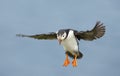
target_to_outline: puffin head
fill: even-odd
[[[65,30],[59,30],[57,33],[57,38],[60,45],[61,43],[61,42],[65,40],[67,38],[67,34]]]

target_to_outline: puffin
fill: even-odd
[[[70,63],[69,57],[71,57],[73,59],[71,64],[72,64],[73,67],[75,67],[79,64],[77,64],[77,59],[81,59],[83,56],[84,55],[80,52],[79,47],[79,42],[81,39],[89,41],[92,41],[102,37],[105,33],[105,26],[99,21],[97,21],[93,29],[85,31],[79,31],[72,29],[61,29],[56,32],[52,32],[41,34],[32,35],[16,34],[16,36],[23,37],[27,37],[36,39],[41,40],[58,40],[59,44],[62,45],[65,51],[65,53],[66,57],[64,61],[63,66],[65,66],[65,67],[69,65]]]

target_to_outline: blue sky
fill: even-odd
[[[44,76],[77,76],[120,76],[120,41],[119,43],[120,36],[119,31],[120,33],[120,25],[119,27],[120,19],[120,1],[118,0],[63,0],[0,0],[0,76],[39,76],[43,75]],[[84,55],[84,57],[80,60],[78,60],[78,67],[74,68],[70,65],[67,67],[62,67],[63,62],[65,58],[64,50],[63,49],[61,45],[60,47],[57,41],[57,40],[50,41],[48,40],[38,40],[27,38],[20,38],[16,37],[16,34],[20,33],[25,34],[37,34],[42,33],[55,32],[59,29],[64,28],[71,28],[73,29],[85,31],[93,28],[96,21],[100,21],[103,22],[106,27],[106,32],[104,36],[100,39],[92,41],[85,41],[81,40],[80,43],[80,50]]]

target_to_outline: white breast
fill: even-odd
[[[68,36],[65,40],[61,42],[61,46],[62,44],[65,51],[69,51],[69,52],[73,53],[73,51],[78,51],[79,50],[78,47],[79,47],[77,41],[76,37],[74,35],[74,31],[72,30],[70,30],[68,34]]]

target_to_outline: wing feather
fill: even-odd
[[[102,24],[99,20],[98,22],[96,22],[95,26],[92,30],[88,31],[90,30],[86,31],[82,31],[78,32],[75,33],[76,37],[80,40],[80,39],[89,40],[91,41],[92,40],[102,37],[105,33],[105,26],[103,26],[103,22]]]
[[[38,39],[50,40],[57,39],[57,37],[56,33],[52,32],[48,34],[42,34],[30,35],[18,34],[15,36],[23,37],[27,37],[31,38]]]

